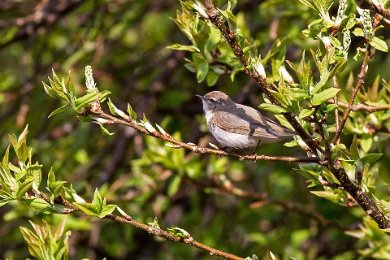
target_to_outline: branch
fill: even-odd
[[[249,76],[257,82],[260,88],[268,97],[272,103],[281,106],[280,102],[272,95],[271,89],[277,88],[272,84],[267,82],[267,79],[252,69],[248,69],[249,65],[248,58],[238,44],[235,37],[235,33],[228,28],[223,21],[218,10],[214,6],[211,0],[204,0],[203,2],[206,8],[207,15],[210,22],[214,24],[218,28],[235,55],[241,62],[244,67],[244,73]],[[310,148],[315,154],[317,150],[323,153],[323,149],[309,136],[299,123],[293,114],[289,112],[287,112],[282,114],[293,127],[298,134]]]
[[[390,18],[390,10],[385,8],[381,2],[376,0],[356,0],[357,4],[363,8],[368,8],[372,10],[386,18]]]
[[[92,109],[86,113],[106,120],[103,124],[115,124],[127,126],[131,127],[135,129],[142,134],[152,136],[159,139],[172,144],[171,148],[183,148],[191,151],[198,154],[210,154],[230,157],[237,158],[241,160],[246,160],[255,161],[259,160],[266,161],[277,161],[292,162],[313,163],[317,163],[326,164],[326,161],[321,161],[316,157],[312,157],[298,156],[294,157],[288,156],[272,156],[253,154],[249,155],[245,155],[218,149],[212,148],[200,147],[192,143],[188,143],[182,142],[174,138],[167,133],[163,134],[158,132],[154,129],[148,129],[142,125],[138,124],[130,118],[122,119],[108,114],[102,111],[100,107],[96,110]]]
[[[351,110],[354,111],[359,111],[374,112],[390,110],[390,104],[378,105],[373,106],[373,105],[358,104],[356,105],[352,105]],[[347,108],[350,106],[346,103],[341,102],[337,102],[338,107]],[[335,104],[337,103],[333,100],[330,100],[327,102]]]
[[[343,117],[338,130],[335,135],[333,139],[333,144],[334,144],[338,143],[341,133],[345,124],[349,117],[350,112],[352,111],[353,105],[354,102],[358,92],[359,92],[360,88],[364,83],[364,80],[368,71],[368,63],[371,57],[371,46],[368,41],[366,43],[365,54],[355,86],[351,94],[351,95],[347,109],[344,113]],[[372,26],[374,30],[379,24],[382,18],[380,15],[375,15],[375,17]]]
[[[341,187],[349,193],[352,197],[366,213],[368,215],[378,224],[379,228],[384,229],[390,228],[390,221],[387,217],[378,207],[372,199],[359,187],[352,183],[347,174],[344,168],[342,168],[340,162],[336,161],[337,162],[328,162],[328,169],[330,170],[340,183]]]
[[[200,249],[207,252],[211,255],[222,257],[226,259],[237,260],[243,260],[244,258],[216,249],[199,242],[195,240],[188,234],[184,237],[175,236],[169,232],[164,230],[159,227],[154,226],[145,224],[141,222],[135,220],[130,216],[123,212],[121,212],[122,216],[113,214],[108,214],[103,218],[112,220],[116,222],[127,224],[139,229],[143,230],[153,235],[175,242],[186,244]],[[78,206],[66,200],[61,197],[58,197],[54,200],[55,204],[63,205],[62,214],[72,214],[70,213],[81,211]],[[46,194],[39,192],[30,190],[29,192],[32,196],[43,199],[48,203],[51,204],[49,199]]]
[[[314,220],[323,226],[332,226],[344,231],[348,229],[335,222],[329,220],[320,214],[311,210],[306,209],[295,203],[291,202],[284,202],[286,201],[271,198],[265,193],[260,193],[252,192],[241,189],[236,186],[229,180],[223,180],[223,183],[214,183],[211,185],[205,184],[193,179],[189,178],[189,180],[195,183],[207,188],[211,188],[224,193],[233,195],[240,198],[253,199],[262,204],[273,204],[279,206],[285,210],[292,211]]]

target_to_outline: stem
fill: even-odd
[[[353,110],[351,111],[364,111],[372,113],[373,112],[383,111],[390,110],[390,105],[386,104],[382,105],[374,105],[376,106],[361,104],[355,104],[357,105],[352,105],[351,109]],[[329,103],[333,103],[338,105],[340,107],[344,108],[348,108],[349,106],[348,104],[338,101],[338,102],[331,100],[329,100]]]
[[[103,218],[112,220],[116,222],[127,224],[139,229],[143,230],[153,235],[175,242],[183,243],[200,249],[207,252],[211,255],[213,255],[232,260],[244,260],[244,258],[213,248],[195,240],[189,235],[185,237],[176,236],[158,227],[154,227],[135,220],[130,216],[126,214],[122,216],[117,215],[113,214],[108,214]],[[74,212],[81,211],[78,206],[66,200],[61,197],[57,197],[54,202],[59,205],[66,207],[58,214],[69,214]],[[28,193],[32,196],[43,199],[48,203],[51,204],[48,196],[44,193],[30,190]]]
[[[273,156],[253,154],[249,155],[245,155],[212,148],[200,147],[194,144],[182,142],[174,138],[168,134],[162,134],[156,131],[149,131],[143,126],[137,123],[129,118],[123,119],[112,116],[106,113],[99,109],[100,110],[91,110],[86,113],[90,113],[95,116],[108,120],[110,124],[116,124],[128,126],[133,128],[145,135],[149,135],[169,143],[173,145],[172,148],[183,148],[191,151],[198,154],[210,154],[230,157],[237,158],[241,160],[246,160],[255,161],[259,160],[266,161],[274,161],[293,162],[314,163],[318,163],[325,164],[325,161],[321,161],[316,157],[294,156],[296,157],[286,156]]]
[[[356,0],[357,4],[363,8],[365,8],[374,9],[376,13],[381,14],[379,15],[383,16],[387,18],[390,18],[390,10],[385,8],[381,2],[379,1],[372,2],[371,0]]]
[[[363,85],[368,69],[368,62],[371,56],[370,53],[370,45],[367,45],[366,50],[366,51],[358,76],[358,78],[351,94],[349,102],[346,110],[343,115],[343,117],[340,123],[338,130],[335,135],[332,142],[335,144],[338,142],[344,126],[349,117],[350,114],[353,109],[353,104],[361,86]]]
[[[279,206],[285,210],[295,212],[303,216],[313,219],[324,227],[331,226],[335,227],[341,230],[348,230],[344,227],[335,222],[329,220],[320,214],[312,210],[307,209],[296,203],[292,202],[288,202],[281,200],[271,198],[265,193],[260,193],[248,191],[241,189],[236,186],[229,180],[223,180],[222,183],[205,184],[193,179],[189,178],[190,181],[195,183],[203,187],[215,189],[217,191],[233,195],[240,198],[251,199],[261,203],[261,205],[267,204],[271,204]]]

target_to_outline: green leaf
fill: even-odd
[[[44,200],[40,198],[35,198],[31,200],[26,200],[27,204],[36,210],[41,211],[50,208],[50,204]]]
[[[204,81],[207,76],[209,70],[209,66],[207,62],[208,61],[202,61],[197,67],[197,79],[198,83]]]
[[[99,216],[99,209],[96,208],[96,205],[94,205],[91,203],[80,203],[76,202],[73,204],[77,205],[80,210],[86,214],[92,216]]]
[[[110,136],[115,135],[113,134],[115,133],[111,132],[100,123],[96,123],[100,126],[100,129],[103,135],[106,136]]]
[[[364,164],[371,164],[375,162],[380,159],[383,155],[382,153],[369,153],[371,154],[367,154],[360,159]]]
[[[207,76],[207,86],[209,86],[210,87],[215,85],[218,80],[220,76],[219,74],[212,72],[210,72]]]
[[[89,104],[94,101],[97,101],[98,99],[98,93],[88,93],[81,97],[76,99],[75,104],[77,112],[82,108],[85,107],[89,107]]]
[[[388,47],[385,41],[375,36],[375,38],[374,36],[370,42],[370,45],[376,49],[383,52],[388,52]]]
[[[324,85],[325,87],[325,85],[328,81],[331,74],[330,75],[330,71],[324,69],[324,70],[321,74],[321,78],[319,82],[316,85],[312,91],[313,94],[315,94],[320,90],[321,90]]]
[[[137,115],[135,111],[134,111],[132,107],[128,102],[127,106],[127,110],[128,114],[131,119],[135,120],[137,119]]]
[[[190,45],[173,44],[169,46],[167,46],[168,49],[177,50],[193,52],[200,52],[200,51],[196,46]]]
[[[108,204],[110,205],[104,205],[99,215],[100,218],[104,218],[106,216],[110,214],[115,210],[117,206],[112,204]]]
[[[337,202],[339,197],[339,196],[333,193],[334,192],[326,191],[309,191],[313,194],[319,197],[321,197],[329,200],[333,202]]]
[[[335,88],[330,88],[314,95],[312,101],[312,105],[316,106],[321,104],[334,97],[335,97],[340,90],[341,89]]]
[[[358,27],[354,29],[353,34],[358,37],[364,37],[364,32],[362,28],[358,28]]]
[[[115,103],[112,103],[111,99],[108,99],[107,105],[108,103],[108,107],[110,110],[111,114],[116,115],[114,116],[119,116],[125,119],[128,119],[127,115],[121,110],[117,108],[114,104]]]
[[[69,109],[69,105],[67,104],[64,105],[56,109],[49,114],[48,118],[50,118],[55,115],[63,112]]]
[[[103,91],[96,93],[98,94],[98,98],[99,102],[101,102],[105,101],[107,97],[111,94],[111,92],[107,90],[103,90]]]
[[[275,114],[280,114],[288,111],[284,108],[273,104],[265,103],[263,103],[259,105],[259,108],[272,113]]]
[[[182,180],[182,176],[178,174],[174,176],[172,181],[170,183],[168,189],[168,194],[170,197],[174,195],[178,190],[180,186]]]
[[[181,228],[177,227],[173,227],[171,228],[167,228],[168,232],[174,236],[184,238],[188,238],[192,236],[185,230]]]
[[[149,222],[148,225],[153,228],[158,229],[160,229],[159,222],[158,224],[158,219],[156,216],[153,221],[154,222]]]
[[[352,159],[359,159],[360,157],[358,149],[358,145],[356,144],[358,144],[356,135],[354,135],[349,151],[351,155]]]
[[[34,182],[35,181],[31,178],[27,178],[26,180],[19,185],[16,195],[16,198],[20,199],[21,198],[25,196],[25,194],[31,187]]]
[[[302,119],[308,117],[312,115],[314,111],[314,109],[302,109],[299,115],[299,119]]]

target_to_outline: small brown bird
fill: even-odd
[[[295,133],[268,118],[255,109],[251,107],[235,103],[229,96],[222,92],[218,91],[212,91],[203,96],[196,95],[202,99],[203,107],[208,127],[210,131],[222,148],[237,149],[257,148],[260,142],[265,143],[278,141],[292,137]]]

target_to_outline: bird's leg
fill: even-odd
[[[260,145],[261,141],[262,140],[259,140],[256,145],[252,153],[254,154],[255,158],[254,162],[258,161],[257,160],[257,155],[256,151]]]

